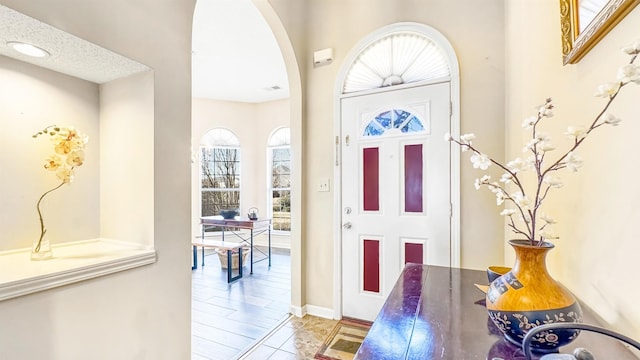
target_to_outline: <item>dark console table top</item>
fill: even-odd
[[[473,285],[487,283],[487,274],[481,271],[413,264],[408,264],[403,271],[355,357],[356,360],[438,359],[445,360],[520,360],[525,358],[520,348],[509,343],[500,335],[498,330],[489,320],[485,306],[485,295]],[[585,347],[595,355],[596,359],[637,360],[621,343],[614,339],[603,335],[583,331],[574,342],[560,349],[560,353],[571,353],[576,347]],[[593,312],[583,305],[584,323],[599,325]]]

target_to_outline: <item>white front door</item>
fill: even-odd
[[[342,148],[342,303],[344,316],[374,321],[406,262],[450,266],[450,192],[449,143],[444,140],[444,134],[450,131],[450,83],[436,84],[350,97],[341,100]]]

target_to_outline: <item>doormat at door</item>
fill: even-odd
[[[349,360],[353,359],[369,330],[372,323],[360,320],[344,318],[338,322],[334,328],[325,340],[313,359],[330,360]]]

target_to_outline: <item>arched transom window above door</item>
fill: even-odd
[[[342,91],[344,94],[349,93],[422,81],[433,80],[449,76],[451,72],[446,55],[440,47],[429,38],[422,34],[409,31],[400,31],[388,35],[372,43],[360,52],[347,73]]]
[[[395,108],[390,110],[382,112],[378,114],[366,124],[363,133],[364,137],[388,135],[403,133],[410,133],[423,132],[426,130],[422,120],[417,116],[408,111],[401,109]]]

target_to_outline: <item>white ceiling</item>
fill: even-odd
[[[100,84],[141,72],[150,70],[146,66],[108,50],[86,41],[4,6],[0,5],[0,54],[65,74]],[[24,55],[19,53],[7,45],[7,41],[18,41],[35,45],[47,51],[51,55],[44,58],[36,58]]]
[[[288,80],[282,55],[274,36],[266,21],[250,0],[198,0],[194,14],[192,68],[192,96],[196,97],[254,103],[289,98]],[[73,76],[98,83],[103,83],[149,69],[145,66],[8,8],[0,5],[0,55],[4,55]],[[7,46],[5,42],[18,40],[36,45],[47,50],[52,55],[46,58],[32,58],[18,53]]]
[[[275,38],[264,18],[250,0],[198,0],[195,8],[193,26],[192,81],[192,96],[195,97],[254,103],[289,98],[288,80],[283,58]]]

